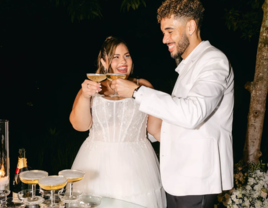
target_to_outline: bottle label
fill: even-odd
[[[15,203],[21,203],[21,202],[18,197],[18,194],[14,192],[12,192],[12,196],[14,204]]]
[[[18,161],[17,168],[21,169],[25,167],[27,167],[27,159],[25,158],[18,158]]]

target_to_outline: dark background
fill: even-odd
[[[11,182],[13,177],[17,163],[18,149],[24,146],[29,167],[46,170],[51,174],[56,174],[60,170],[71,167],[74,158],[80,146],[89,132],[78,132],[73,129],[69,121],[69,116],[75,96],[86,77],[86,73],[95,72],[97,56],[102,43],[106,37],[111,35],[123,38],[128,44],[135,66],[133,76],[149,80],[156,89],[170,93],[177,77],[175,61],[171,58],[166,46],[162,44],[162,33],[156,18],[156,12],[162,1],[158,0],[149,0],[146,7],[142,6],[136,11],[120,12],[121,1],[102,0],[102,18],[70,22],[71,18],[64,6],[56,7],[54,3],[48,0],[28,1],[15,1],[13,7],[0,7],[0,118],[10,120],[10,136]],[[258,37],[253,37],[250,42],[242,39],[240,33],[228,30],[223,19],[224,10],[218,0],[204,0],[205,16],[201,32],[202,39],[207,40],[226,54],[232,64],[235,75],[235,101],[233,134],[234,138],[234,157],[236,162],[241,159],[245,138],[250,95],[244,88],[244,84],[254,79],[254,74]],[[262,148],[264,155],[261,159],[266,160],[265,144],[267,139],[265,127],[264,129]],[[159,150],[159,143],[153,144],[157,154]]]

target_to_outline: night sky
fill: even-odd
[[[95,72],[97,56],[102,43],[106,37],[111,35],[123,38],[128,44],[134,63],[134,77],[144,78],[150,81],[156,89],[170,93],[177,77],[175,70],[175,61],[171,58],[166,46],[162,44],[162,33],[156,18],[156,12],[162,1],[158,0],[147,0],[147,7],[141,6],[138,10],[126,12],[120,12],[121,1],[113,1],[103,0],[101,5],[103,17],[94,19],[71,22],[71,18],[64,6],[57,7],[50,1],[41,0],[34,2],[25,0],[24,2],[13,0],[17,5],[11,8],[4,7],[0,8],[0,118],[10,120],[10,142],[11,174],[16,168],[18,147],[25,147],[29,157],[34,157],[31,153],[31,149],[42,148],[36,145],[35,140],[49,128],[56,128],[62,131],[74,131],[69,121],[69,116],[75,96],[86,77],[86,73]],[[206,10],[203,25],[201,31],[202,40],[209,40],[211,44],[223,51],[229,59],[233,67],[235,75],[235,98],[234,121],[234,156],[236,160],[241,159],[245,137],[250,95],[244,88],[245,82],[253,80],[254,74],[258,37],[252,38],[251,42],[242,39],[239,32],[228,31],[223,18],[224,9],[220,7],[217,0],[204,0],[203,4]],[[263,145],[267,139],[266,131],[264,131]],[[31,164],[31,158],[27,159]]]

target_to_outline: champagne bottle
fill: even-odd
[[[24,148],[20,149],[19,148],[19,153],[18,162],[14,178],[13,183],[13,194],[12,192],[13,201],[17,201],[18,199],[18,192],[23,190],[28,189],[28,186],[20,181],[19,174],[24,171],[27,171],[28,169],[27,165],[26,152]]]

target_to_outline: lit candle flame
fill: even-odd
[[[5,176],[5,169],[3,164],[2,164],[0,172],[0,176],[2,177]]]

